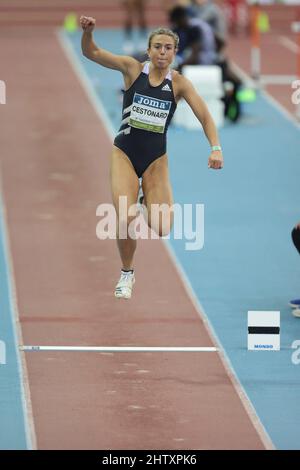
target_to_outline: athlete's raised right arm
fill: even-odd
[[[112,69],[118,70],[125,75],[129,74],[134,73],[134,69],[140,68],[140,63],[133,58],[128,56],[116,55],[104,49],[100,48],[94,43],[92,35],[96,22],[96,21],[93,17],[80,16],[80,23],[83,30],[82,41],[81,40],[82,51],[83,55],[93,61],[105,67]]]

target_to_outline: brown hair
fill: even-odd
[[[166,35],[172,37],[174,41],[175,49],[175,51],[178,47],[179,43],[179,39],[178,35],[171,30],[167,28],[158,28],[154,30],[153,30],[150,35],[148,41],[148,47],[150,50],[152,40],[154,36],[159,35]]]

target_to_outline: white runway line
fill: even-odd
[[[36,346],[22,346],[19,348],[23,351],[37,352],[40,351],[56,351],[91,352],[214,352],[218,350],[216,347],[120,347],[116,346],[116,347],[111,346],[107,347],[87,346]]]

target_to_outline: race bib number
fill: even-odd
[[[161,100],[136,93],[135,93],[131,109],[129,124],[132,127],[158,133],[164,133],[166,123],[171,107],[172,101]]]

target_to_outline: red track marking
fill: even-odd
[[[113,298],[113,288],[119,273],[120,263],[114,241],[98,241],[95,235],[97,205],[101,202],[109,202],[108,165],[111,143],[63,53],[54,34],[46,30],[25,28],[16,34],[11,30],[2,31],[0,57],[8,92],[5,116],[1,126],[3,189],[5,198],[22,331],[25,344],[172,346],[211,346],[212,342],[161,241],[144,241],[139,243],[136,264],[137,281],[133,300],[125,302]],[[217,353],[149,354],[31,353],[26,357],[38,449],[263,449],[264,445]]]

